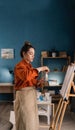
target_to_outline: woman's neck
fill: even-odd
[[[30,63],[29,60],[28,61],[25,57],[24,60],[28,63]]]

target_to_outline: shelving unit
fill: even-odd
[[[68,66],[71,62],[71,57],[69,56],[58,56],[54,57],[50,56],[41,56],[41,66],[47,65],[50,69],[49,78],[49,80],[57,80],[57,84],[52,85],[54,84],[50,85],[50,84],[46,86],[45,84],[44,88],[48,88],[48,90],[53,90],[54,89],[55,90],[55,94],[57,94],[57,96],[56,95],[54,96],[53,94],[53,100],[55,97],[55,101],[58,97],[58,101],[59,99],[59,94],[58,94],[61,87],[62,87],[62,85],[66,71]],[[44,74],[45,73],[42,73],[42,77]],[[57,90],[58,92],[56,92]]]
[[[68,66],[71,63],[71,57],[70,56],[67,56],[67,57],[43,57],[43,56],[41,56],[41,66],[46,65],[50,68],[50,72],[49,75],[51,74],[52,75],[52,77],[50,76],[50,79],[49,80],[55,80],[55,76],[57,76],[59,73],[60,77],[61,77],[62,74],[64,76]],[[62,83],[58,82],[57,86],[60,86]],[[42,77],[44,75],[44,73],[42,73]],[[51,79],[53,77],[53,79]],[[54,76],[54,75],[56,75]],[[56,78],[57,79],[57,78]]]
[[[68,66],[71,62],[71,57],[70,56],[64,57],[45,57],[41,56],[41,66],[45,65],[43,63],[44,58],[45,59],[66,59],[67,60],[67,64]]]
[[[50,118],[51,114],[53,118],[54,114],[54,105],[55,104],[51,103],[51,101],[37,101],[38,109],[38,115],[41,116],[39,115],[44,116],[48,117],[47,118],[47,123],[49,126],[50,122]],[[51,113],[51,109],[53,106],[53,113]]]

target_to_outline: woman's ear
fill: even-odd
[[[23,50],[22,55],[23,53],[23,57],[25,57],[25,53],[26,54]]]

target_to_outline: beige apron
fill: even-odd
[[[36,89],[33,87],[27,87],[21,90],[16,92],[16,97],[14,105],[15,114],[16,126],[16,130],[39,130],[39,126],[38,111],[36,97]]]

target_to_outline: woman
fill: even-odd
[[[15,102],[14,108],[15,112],[16,128],[16,130],[36,130],[40,129],[37,127],[39,126],[38,119],[38,114],[36,98],[36,91],[35,87],[40,86],[42,81],[43,80],[39,80],[37,79],[39,75],[39,74],[41,71],[45,71],[49,72],[49,68],[46,66],[36,68],[36,69],[32,67],[31,62],[33,62],[35,53],[35,49],[34,48],[30,43],[31,42],[25,42],[24,46],[21,49],[20,53],[22,60],[17,64],[16,65],[14,70],[15,82],[16,97]]]

